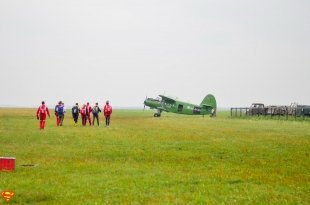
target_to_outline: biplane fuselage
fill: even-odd
[[[157,109],[157,113],[154,114],[155,117],[159,117],[162,111],[170,112],[178,114],[195,115],[210,115],[215,116],[216,110],[216,101],[213,95],[207,95],[200,105],[197,105],[177,100],[166,96],[160,95],[158,96],[161,98],[155,99],[151,98],[147,98],[144,102],[144,105],[154,109]]]

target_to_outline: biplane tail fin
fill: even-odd
[[[203,106],[205,106],[211,108],[211,117],[216,116],[216,113],[217,105],[215,97],[211,94],[208,94],[203,100],[200,105]]]

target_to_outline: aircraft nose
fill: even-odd
[[[150,102],[150,100],[148,98],[144,100],[144,105],[145,105],[149,106]]]

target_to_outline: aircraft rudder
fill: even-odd
[[[201,105],[208,105],[212,107],[211,116],[215,116],[216,114],[217,107],[217,103],[215,97],[211,94],[209,94],[206,96],[205,97],[201,103]]]
[[[215,95],[209,94],[206,96],[205,97],[201,103],[202,104],[200,105],[205,104],[209,105],[216,109],[217,105],[216,100],[214,96]]]

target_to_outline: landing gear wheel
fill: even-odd
[[[154,117],[160,117],[160,114],[156,113],[155,112]]]

